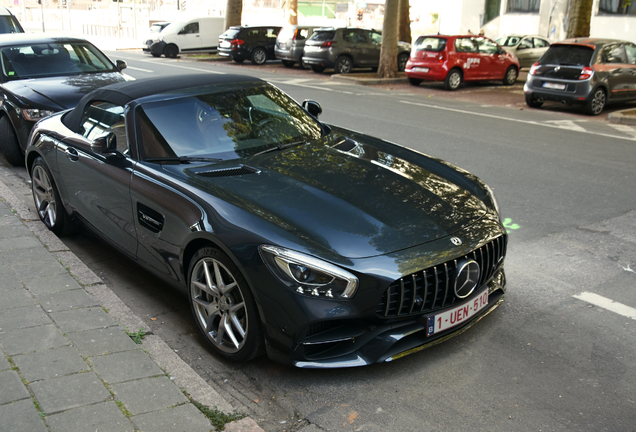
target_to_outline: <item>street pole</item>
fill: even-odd
[[[42,27],[42,32],[45,33],[45,29],[44,12],[44,1],[46,0],[42,0],[41,5],[41,9]]]

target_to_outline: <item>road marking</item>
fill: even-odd
[[[551,128],[562,129],[562,127],[557,125],[551,124],[547,122],[542,122],[504,117],[497,115],[475,112],[459,109],[419,103],[401,100],[401,103],[429,108],[461,113],[507,121],[539,126]],[[581,131],[577,130],[572,131],[606,137],[625,140],[636,141],[636,138],[626,137],[591,131],[585,130]]]
[[[279,80],[265,79],[266,81],[279,84],[286,85],[298,86],[299,87],[308,88],[327,91],[335,91],[332,89],[328,88],[309,85],[302,83],[306,80],[299,79],[285,80]]]
[[[559,128],[581,132],[586,132],[587,130],[581,126],[575,123],[575,121],[571,120],[554,120],[550,121],[547,121],[544,123],[553,124],[559,127]],[[577,120],[577,122],[586,122],[586,120]]]
[[[151,73],[155,72],[153,70],[149,70],[140,68],[133,67],[131,66],[127,66],[126,69],[129,69],[139,71]]]
[[[592,304],[603,308],[616,313],[623,316],[636,320],[636,309],[611,300],[596,294],[588,292],[584,292],[573,297]]]
[[[621,124],[613,124],[611,123],[607,125],[618,131],[623,133],[636,139],[636,129],[632,126],[625,125]]]

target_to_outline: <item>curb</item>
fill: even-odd
[[[127,328],[135,329],[149,326],[136,316],[110,288],[72,252],[64,244],[59,238],[41,223],[38,216],[11,189],[6,183],[7,178],[0,178],[0,196],[8,207],[14,210],[17,216],[38,239],[49,253],[57,258],[80,285],[118,325],[122,331]],[[170,375],[170,378],[178,388],[184,390],[196,401],[224,412],[234,413],[235,409],[224,399],[158,336],[150,334],[142,342],[141,347],[159,368]],[[252,418],[246,417],[241,420],[228,423],[224,426],[226,431],[264,432]]]
[[[607,120],[611,123],[618,124],[631,125],[636,126],[636,109],[633,108],[629,109],[618,111],[611,113],[607,116]]]
[[[376,75],[374,74],[358,74],[358,76],[354,76],[338,74],[335,74],[330,77],[330,81],[344,82],[359,85],[372,85],[395,84],[404,84],[408,83],[408,79],[404,76],[400,76],[396,78],[375,78],[371,75]],[[404,75],[402,72],[398,75]],[[361,76],[366,75],[366,77]]]

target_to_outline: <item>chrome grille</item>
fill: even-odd
[[[454,286],[458,262],[463,259],[474,259],[479,265],[481,270],[478,288],[483,286],[493,275],[506,255],[507,237],[501,236],[466,255],[403,277],[392,283],[384,294],[376,310],[378,316],[388,318],[402,317],[427,313],[450,306],[459,300],[454,294]]]

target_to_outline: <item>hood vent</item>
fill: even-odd
[[[358,144],[357,142],[351,139],[347,138],[345,138],[333,146],[334,149],[344,152],[348,152],[354,149]]]
[[[196,173],[196,175],[212,178],[215,177],[230,177],[246,175],[251,174],[258,174],[262,171],[248,166],[240,166],[238,167],[227,168],[200,172]]]

